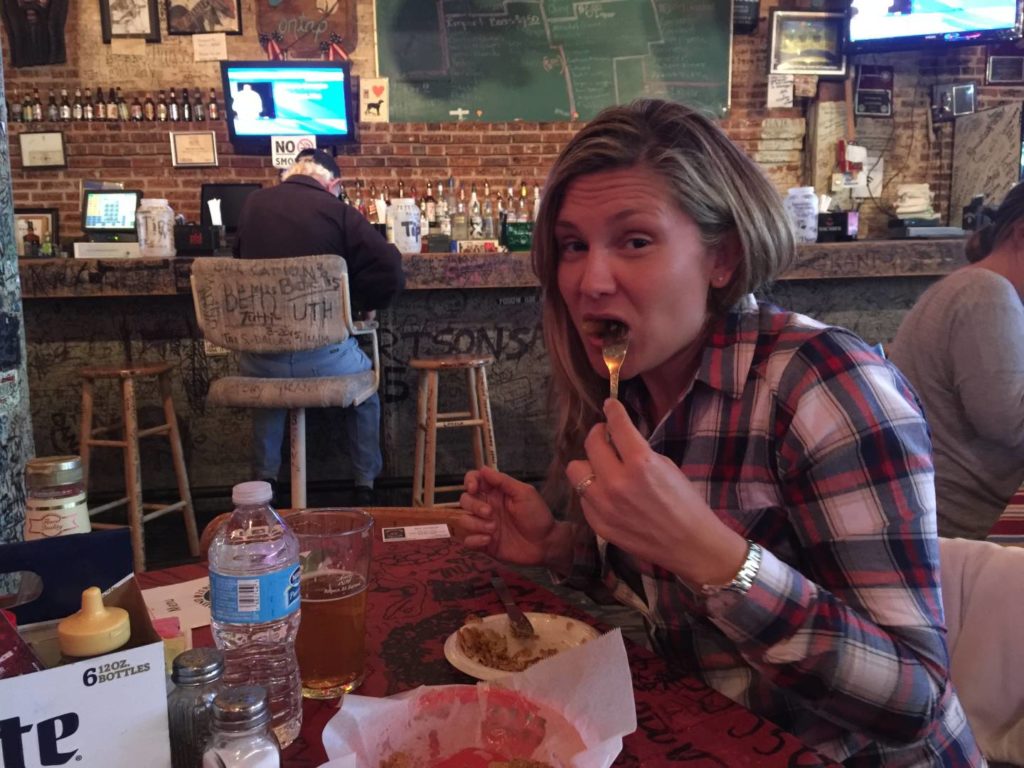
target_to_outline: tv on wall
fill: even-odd
[[[1017,0],[852,0],[850,8],[846,49],[848,53],[881,52],[951,45],[980,45],[993,42],[1017,39],[1021,36],[1021,11]]]
[[[222,61],[221,66],[225,98],[225,114],[230,140],[238,153],[269,153],[271,136],[315,135],[319,147],[351,143],[357,141],[355,101],[351,82],[349,61]]]

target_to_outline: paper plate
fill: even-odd
[[[545,649],[552,648],[561,651],[580,645],[599,636],[599,632],[590,625],[568,617],[545,613],[526,612],[527,615],[539,639],[530,641],[536,644],[537,649]],[[486,666],[467,655],[460,649],[457,630],[447,638],[444,647],[445,657],[454,667],[467,674],[480,680],[494,680],[514,673]],[[520,641],[512,637],[507,615],[503,613],[484,617],[480,626],[502,634],[509,638],[509,646],[513,652],[522,647]]]

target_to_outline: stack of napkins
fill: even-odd
[[[901,184],[897,186],[897,199],[895,207],[896,214],[899,219],[929,220],[933,219],[937,221],[939,216],[932,207],[932,195],[928,183],[917,183],[913,184]]]

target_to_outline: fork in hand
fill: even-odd
[[[629,346],[628,328],[620,323],[616,323],[608,328],[603,338],[602,356],[609,373],[610,387],[610,397],[618,400],[619,374]]]

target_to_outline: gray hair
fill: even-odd
[[[311,157],[302,157],[283,172],[281,177],[282,181],[286,180],[291,177],[299,175],[313,177],[325,187],[337,178],[328,170],[314,161]]]

